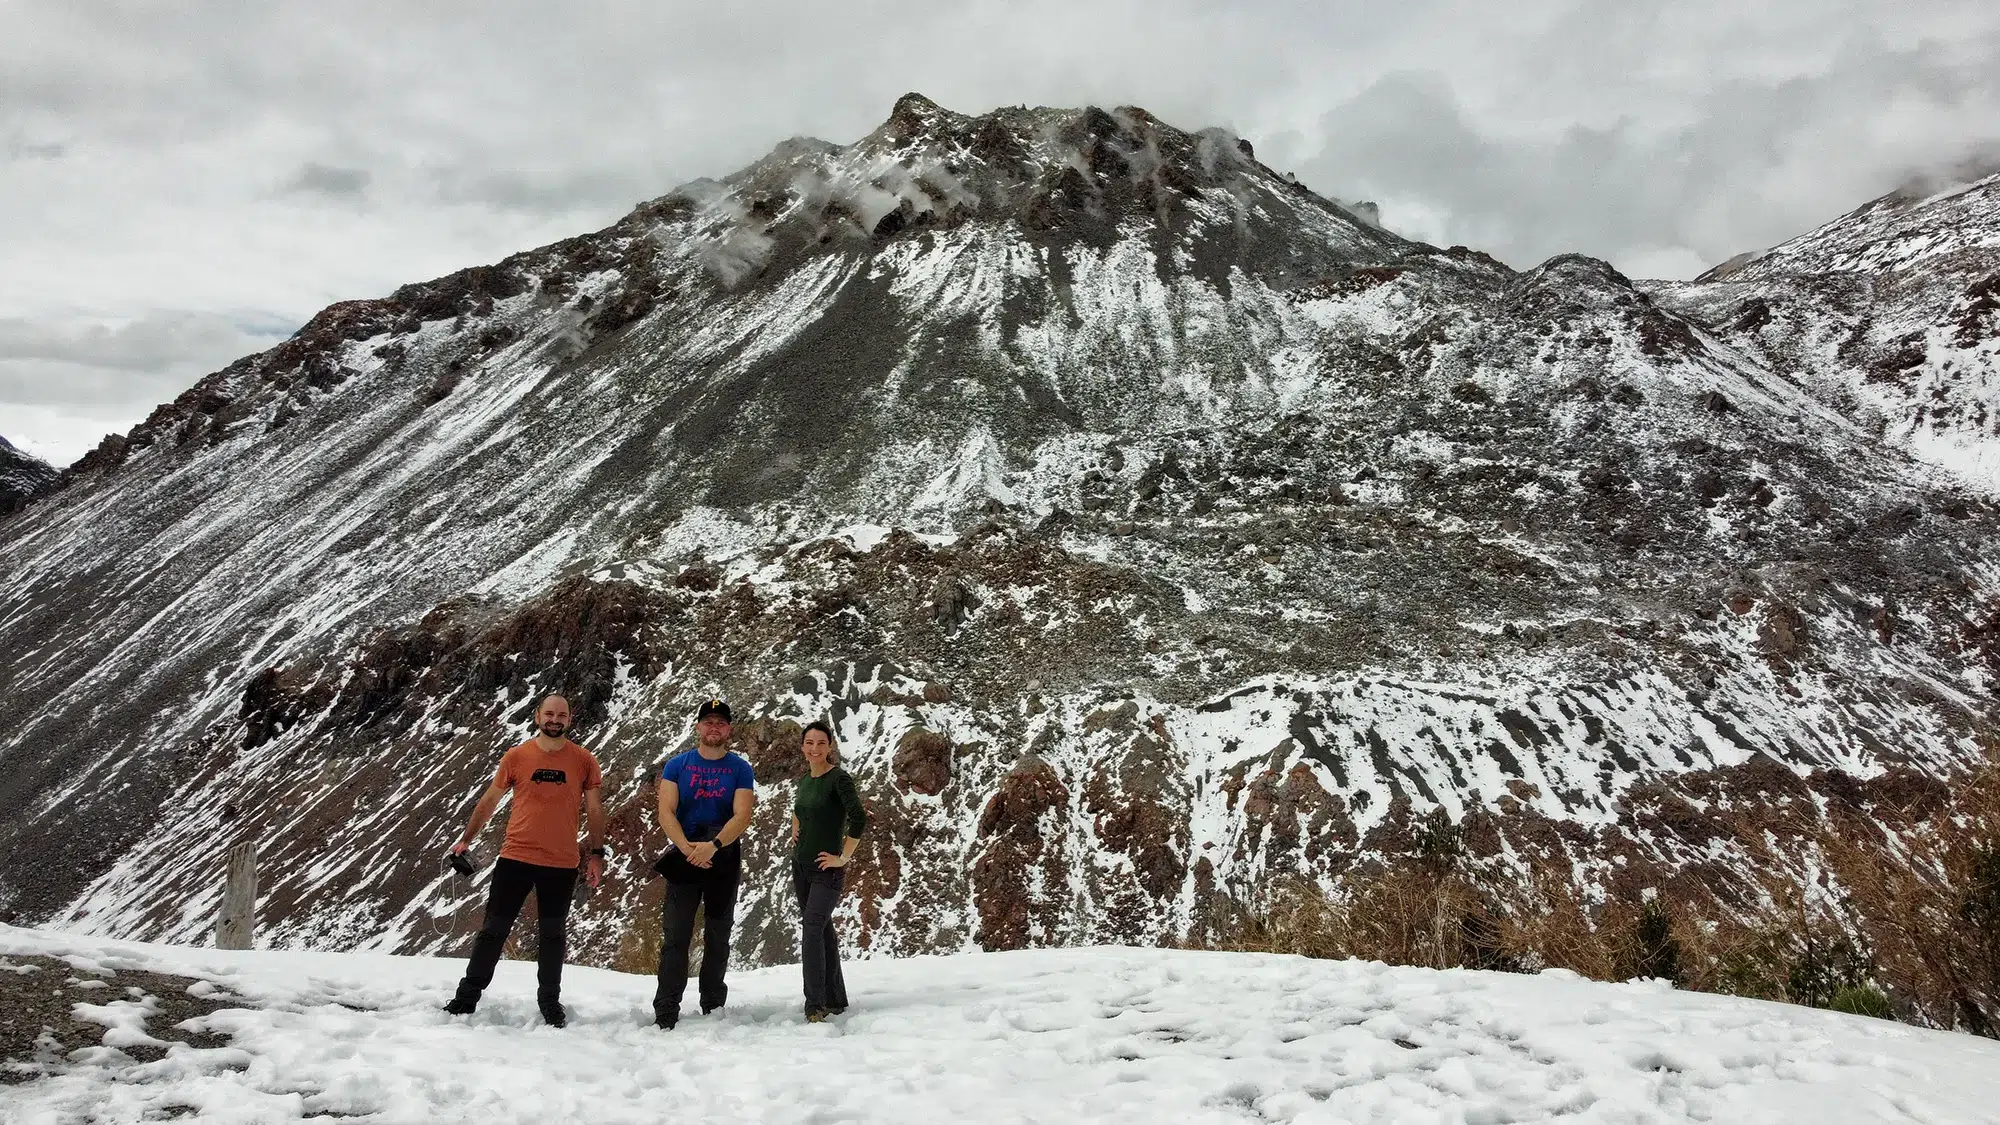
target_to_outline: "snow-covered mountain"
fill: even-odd
[[[189,940],[212,924],[221,849],[239,836],[262,841],[266,940],[318,948],[447,949],[441,850],[540,691],[565,690],[608,773],[614,876],[580,918],[579,957],[604,965],[644,947],[654,765],[680,743],[699,697],[728,693],[764,788],[741,919],[747,960],[790,957],[781,841],[800,721],[832,715],[876,817],[847,902],[862,947],[892,953],[1189,938],[1254,902],[1277,877],[1324,880],[1350,865],[1415,849],[1417,821],[1441,811],[1492,864],[1564,863],[1590,886],[1627,894],[1683,875],[1719,886],[1773,861],[1742,840],[1830,793],[1862,806],[1954,775],[2000,730],[1995,493],[1939,469],[1839,397],[1868,368],[1851,350],[1759,347],[1710,312],[1758,286],[1779,300],[1790,275],[1645,290],[1600,261],[1566,255],[1519,273],[1476,251],[1408,242],[1295,184],[1222,131],[1183,132],[1138,109],[947,111],[913,94],[853,146],[794,139],[735,176],[683,186],[602,231],[321,313],[289,342],[216,373],[73,467],[66,486],[10,523],[0,554],[0,694],[16,706],[0,745],[0,909],[89,931]],[[1927,334],[1924,363],[1994,364],[1992,351]],[[1992,431],[1960,427],[1951,439],[1985,457]],[[1797,317],[1831,275],[1808,275]]]
[[[36,457],[17,448],[0,435],[0,519],[10,515],[56,487],[59,474],[54,467]]]
[[[1801,383],[1888,440],[1989,494],[2000,489],[2000,174],[1988,166],[1983,177],[1968,172],[1964,182],[1925,181],[1883,197],[1798,238],[1758,254],[1739,256],[1687,286],[1662,286],[1659,295],[1666,303],[1713,326],[1719,336]]]
[[[1468,1121],[1682,1122],[1987,1123],[2000,1088],[2000,1047],[1990,1041],[1784,1005],[1674,991],[1659,981],[1601,984],[1558,971],[1533,976],[1404,968],[1261,955],[1127,949],[1048,950],[865,962],[848,969],[853,1007],[825,1025],[803,1023],[795,966],[732,974],[730,1004],[710,1016],[689,1012],[671,1034],[650,1027],[651,977],[573,967],[564,977],[568,1027],[551,1031],[535,1016],[528,965],[506,964],[476,1015],[444,1016],[456,962],[364,953],[234,952],[109,942],[0,927],[0,995],[61,996],[60,1034],[46,1035],[33,1056],[0,1059],[43,1076],[0,1091],[10,1121],[361,1118],[399,1122],[479,1122],[864,1119],[875,1122],[1349,1122]]]

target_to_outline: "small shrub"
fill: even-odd
[[[1458,934],[1462,965],[1467,968],[1506,972],[1524,972],[1525,967],[1519,958],[1507,948],[1501,926],[1506,914],[1505,909],[1483,906],[1461,915]]]
[[[1842,935],[1827,935],[1807,932],[1787,968],[1785,994],[1788,1001],[1812,1007],[1830,1008],[1838,996],[1864,986],[1873,972],[1872,959],[1850,939]]]
[[[1431,872],[1440,876],[1459,867],[1467,854],[1462,827],[1452,821],[1442,809],[1433,809],[1417,827],[1414,834],[1416,854],[1419,864]]]
[[[1637,949],[1637,976],[1671,981],[1677,986],[1686,983],[1681,966],[1681,947],[1672,932],[1673,914],[1656,896],[1643,904],[1636,928],[1635,938]]]
[[[1777,933],[1769,929],[1746,929],[1733,931],[1729,937],[1715,944],[1716,961],[1706,990],[1731,995],[1778,1001],[1788,1000],[1787,987],[1791,966]]]
[[[1833,1011],[1882,1019],[1893,1019],[1894,1015],[1889,999],[1881,990],[1869,985],[1851,985],[1838,991],[1826,1006]]]

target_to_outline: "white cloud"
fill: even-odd
[[[13,445],[59,468],[68,465],[97,445],[107,433],[126,430],[146,412],[142,410],[135,416],[130,405],[77,402],[54,406],[10,402],[0,406],[0,430]]]
[[[156,404],[172,398],[201,377],[242,355],[268,348],[289,335],[295,325],[254,316],[181,311],[154,311],[122,323],[72,315],[50,315],[34,318],[0,317],[0,434],[58,465],[67,464],[96,444],[108,431],[128,429]]]
[[[1321,118],[1321,148],[1301,163],[1308,181],[1379,199],[1386,225],[1427,239],[1470,244],[1523,268],[1565,251],[1589,252],[1641,276],[1684,265],[1684,277],[1743,250],[1769,246],[1835,217],[1926,169],[1959,162],[1976,150],[2000,151],[2000,16],[1955,39],[1908,42],[1861,23],[1816,25],[1802,8],[1789,23],[1775,24],[1769,7],[1746,26],[1671,16],[1652,4],[1633,4],[1629,20],[1583,21],[1539,38],[1546,61],[1541,82],[1513,103],[1498,103],[1460,73],[1435,68],[1384,74]],[[1720,30],[1733,30],[1747,40],[1709,56]]]
[[[1645,279],[1688,279],[1717,264],[1717,260],[1685,246],[1667,247],[1652,247],[1637,246],[1628,248],[1619,255],[1618,267],[1630,277]]]
[[[0,317],[0,364],[46,361],[97,369],[149,371],[189,361],[200,363],[214,362],[216,356],[236,357],[246,345],[289,335],[291,325],[207,313],[155,311],[125,323],[106,323]],[[10,398],[33,397],[33,390],[15,382],[0,368],[0,393]]]

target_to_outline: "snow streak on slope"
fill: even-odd
[[[197,1019],[198,1029],[228,1036],[227,1047],[169,1046],[160,1062],[136,1064],[119,1047],[149,1043],[146,1000],[120,996],[79,1008],[82,1019],[106,1025],[105,1046],[79,1051],[52,1076],[5,1090],[9,1121],[128,1120],[192,1113],[207,1121],[280,1122],[334,1114],[386,1122],[712,1119],[930,1121],[1479,1122],[1560,1119],[1579,1122],[1986,1122],[2000,1087],[1994,1043],[1828,1012],[1674,991],[1662,983],[1595,984],[1558,971],[1531,977],[1250,955],[1103,949],[934,957],[856,965],[848,974],[852,1008],[822,1026],[801,1021],[796,967],[735,974],[728,1007],[709,1017],[688,1012],[674,1033],[650,1027],[651,978],[572,967],[564,978],[570,1025],[559,1032],[539,1025],[525,963],[505,963],[478,1014],[458,1019],[440,1013],[460,963],[356,954],[236,953],[99,941],[0,927],[0,954],[65,956],[80,974],[139,968],[194,977],[242,1002]]]

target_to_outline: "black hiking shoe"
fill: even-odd
[[[469,1015],[475,1013],[477,1001],[465,998],[461,996],[456,996],[444,1006],[443,1010],[449,1015]]]
[[[547,1025],[553,1028],[562,1028],[566,1026],[566,1013],[564,1008],[558,1001],[540,1001],[539,1006],[541,1015]]]

